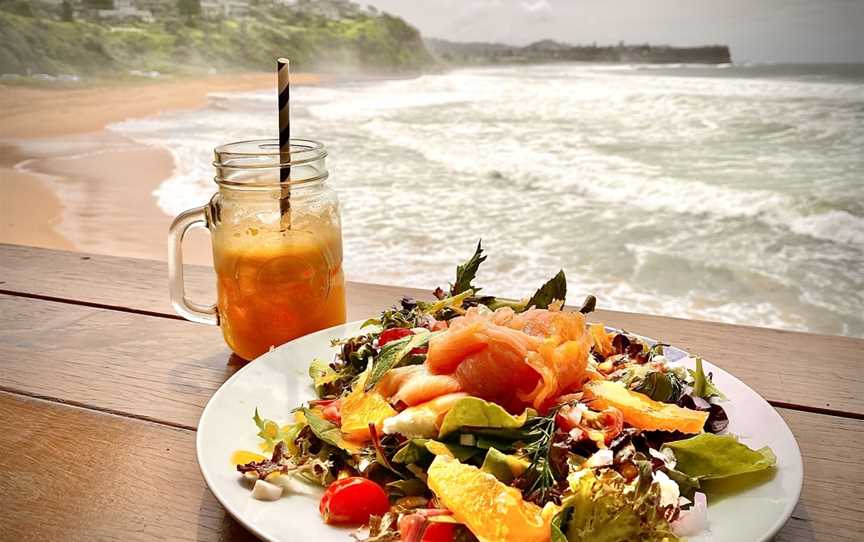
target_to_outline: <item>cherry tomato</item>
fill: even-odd
[[[348,477],[333,482],[326,490],[320,502],[319,509],[325,523],[340,524],[365,524],[371,515],[382,515],[389,511],[390,506],[389,499],[385,491],[376,483],[361,477]]]
[[[429,522],[425,516],[421,513],[416,513],[403,516],[400,520],[398,525],[402,542],[452,542],[454,538],[455,525],[451,523],[447,523]],[[419,537],[422,532],[422,538]]]
[[[379,337],[378,342],[379,347],[383,346],[392,341],[394,341],[410,335],[414,334],[412,330],[405,328],[393,328],[385,330],[381,333]]]
[[[454,538],[455,525],[451,523],[442,523],[432,522],[427,525],[422,538],[420,542],[452,542]]]

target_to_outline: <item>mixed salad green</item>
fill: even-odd
[[[333,360],[313,360],[308,370],[317,398],[297,408],[288,424],[253,415],[265,456],[246,455],[236,469],[254,484],[253,495],[263,499],[280,498],[286,477],[298,477],[327,488],[319,508],[325,522],[366,525],[357,537],[369,541],[439,542],[460,540],[617,541],[626,540],[675,541],[708,528],[706,482],[720,479],[742,479],[775,468],[776,460],[770,449],[752,450],[726,431],[729,421],[722,403],[726,400],[697,357],[694,370],[666,360],[663,344],[653,344],[636,335],[585,323],[583,315],[593,311],[596,300],[589,295],[578,312],[561,311],[568,287],[562,271],[524,300],[516,301],[482,295],[472,283],[485,257],[479,243],[473,256],[457,268],[456,278],[448,289],[436,288],[433,302],[403,298],[397,306],[364,323],[362,334],[332,343],[338,350]]]

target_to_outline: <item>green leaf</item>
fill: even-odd
[[[418,304],[425,313],[433,315],[433,316],[445,309],[453,307],[461,307],[463,301],[474,294],[474,290],[470,289],[459,294],[434,302],[418,302]]]
[[[395,493],[402,496],[417,496],[424,495],[427,491],[427,485],[421,480],[417,478],[412,478],[404,480],[399,480],[387,483],[386,487],[391,490],[390,493]]]
[[[561,528],[563,522],[566,526],[567,519],[571,511],[571,508],[565,508],[555,515],[551,523],[551,542],[568,542],[567,538],[562,531]]]
[[[681,396],[682,388],[681,383],[673,373],[666,373],[658,371],[649,372],[632,390],[648,396],[655,401],[670,403],[676,403]]]
[[[478,292],[480,288],[474,288],[471,284],[475,277],[481,263],[486,260],[486,256],[483,256],[483,251],[481,245],[482,241],[479,240],[475,252],[471,258],[461,265],[457,266],[456,280],[451,286],[450,292],[451,296],[459,294],[467,290],[471,289]]]
[[[314,413],[313,411],[307,408],[303,408],[302,411],[310,430],[321,440],[331,445],[351,453],[355,453],[359,451],[359,446],[345,439],[340,428]]]
[[[368,326],[380,326],[381,324],[381,319],[377,318],[369,318],[362,323],[360,327],[364,328]]]
[[[583,314],[588,314],[594,311],[596,307],[596,297],[593,295],[587,295],[583,303],[578,311]]]
[[[701,358],[695,358],[696,370],[688,370],[694,379],[693,390],[693,395],[706,399],[716,396],[721,399],[725,399],[725,395],[722,394],[719,389],[715,387],[711,379],[704,374]]]
[[[566,278],[562,269],[557,274],[538,289],[529,300],[526,305],[526,308],[534,307],[541,309],[546,309],[555,300],[565,301],[567,288]]]
[[[638,540],[648,542],[666,542],[677,541],[659,506],[660,498],[659,486],[642,479],[645,475],[642,471],[635,481],[629,484],[616,472],[610,469],[599,474],[587,473],[571,483],[572,495],[563,502],[559,531],[566,533],[567,542],[619,542],[623,540]],[[634,486],[644,486],[644,490],[636,490]]]
[[[476,428],[500,428],[509,429],[522,427],[526,422],[528,415],[528,410],[517,416],[513,416],[500,406],[475,397],[466,397],[457,401],[447,413],[444,418],[439,433],[439,439],[463,427]]]
[[[663,449],[670,448],[673,452],[677,461],[675,469],[687,476],[701,480],[718,479],[766,470],[776,466],[776,457],[770,448],[766,446],[758,450],[754,450],[741,443],[733,435],[717,435],[709,433],[704,433],[688,439],[670,442],[663,445]]]
[[[663,470],[671,480],[675,481],[678,484],[681,495],[691,500],[696,490],[700,489],[701,485],[698,479],[689,476],[677,470],[666,467],[663,467]]]
[[[263,440],[267,451],[273,451],[276,444],[280,441],[284,441],[288,448],[289,453],[292,455],[296,454],[297,449],[294,441],[304,424],[300,423],[296,423],[281,427],[275,421],[261,417],[256,407],[253,417],[253,421],[259,429],[257,436]]]
[[[406,464],[419,463],[432,459],[432,455],[425,446],[427,439],[411,439],[404,444],[392,457],[392,463]]]
[[[436,445],[443,444],[453,457],[462,462],[466,461],[478,454],[481,450],[477,448],[459,445],[460,444],[446,443],[442,443],[432,439],[428,439],[425,444],[427,449],[432,453],[436,453],[433,449]]]
[[[313,381],[316,392],[320,398],[323,394],[325,385],[341,380],[344,376],[332,368],[329,363],[320,359],[314,359],[310,365],[308,372]]]
[[[365,391],[372,390],[388,371],[398,366],[412,350],[426,345],[430,339],[441,332],[434,333],[421,333],[410,335],[388,343],[384,346],[374,363],[371,371],[364,386]]]
[[[431,461],[435,454],[426,446],[430,443],[445,446],[454,457],[460,461],[464,461],[480,453],[480,449],[449,443],[441,443],[432,439],[411,439],[397,451],[392,460],[394,463],[405,464],[419,463],[425,464]]]
[[[496,477],[499,481],[509,485],[515,478],[523,473],[528,466],[528,461],[515,456],[503,453],[495,448],[489,448],[482,464],[481,470],[489,473]]]

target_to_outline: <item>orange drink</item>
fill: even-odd
[[[341,252],[338,247],[324,246],[313,238],[272,247],[251,245],[244,248],[224,248],[216,252],[214,258],[217,277],[217,307],[224,338],[233,351],[245,359],[252,359],[266,352],[270,348],[311,332],[344,323],[346,318],[344,277],[340,259],[332,256]]]
[[[169,233],[169,268],[172,305],[179,314],[195,322],[220,325],[227,345],[240,357],[250,360],[281,344],[306,334],[345,322],[346,316],[340,212],[337,195],[326,183],[329,175],[324,163],[327,154],[322,144],[306,140],[291,140],[290,154],[281,152],[277,140],[261,140],[227,144],[215,149],[216,182],[220,189],[207,205],[181,213],[175,220]],[[186,298],[183,284],[182,241],[186,231],[193,227],[207,228],[211,234],[214,264],[217,278],[217,302],[210,306],[200,305]]]

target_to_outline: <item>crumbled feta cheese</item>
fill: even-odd
[[[266,501],[274,501],[278,499],[282,496],[283,488],[279,486],[260,479],[255,482],[252,492],[252,497],[259,500]]]
[[[597,451],[586,461],[585,466],[592,468],[608,466],[612,465],[614,456],[612,449],[605,448]]]
[[[465,446],[476,446],[476,436],[469,434],[462,434],[459,438],[460,445]]]
[[[408,408],[400,413],[383,421],[383,432],[386,434],[393,434],[398,433],[408,438],[427,438],[436,437],[438,433],[438,429],[436,425],[437,414],[429,408]]]
[[[658,470],[653,473],[653,478],[660,488],[660,506],[665,507],[670,505],[674,506],[678,505],[680,495],[680,491],[679,487],[675,481],[670,479],[664,472]]]
[[[652,457],[661,461],[669,468],[674,469],[676,465],[676,460],[674,454],[671,449],[667,448],[661,451],[654,450],[653,448],[649,448],[649,455]]]

